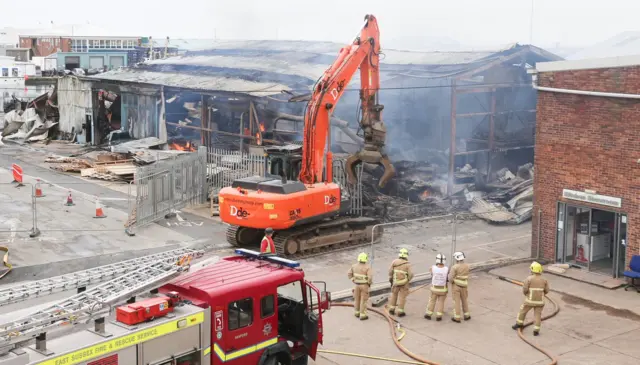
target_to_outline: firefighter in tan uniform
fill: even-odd
[[[534,310],[534,336],[538,336],[540,329],[542,312],[545,304],[544,300],[549,291],[549,284],[542,276],[543,269],[541,264],[537,262],[533,262],[530,267],[532,275],[531,275],[523,282],[523,293],[525,296],[525,301],[521,306],[517,317],[516,324],[511,327],[515,330],[523,327],[527,313],[532,309]]]
[[[406,299],[409,293],[409,284],[413,277],[413,273],[411,269],[411,265],[408,260],[408,249],[402,248],[399,253],[399,258],[394,260],[391,265],[388,273],[390,282],[392,286],[392,294],[389,303],[389,314],[396,314],[400,317],[406,316],[404,310]]]
[[[367,302],[369,298],[369,290],[373,280],[373,274],[371,268],[367,263],[368,259],[368,255],[365,253],[360,253],[358,256],[358,262],[352,266],[348,272],[348,277],[355,285],[353,292],[354,300],[355,316],[363,320],[368,319],[367,312]]]
[[[470,266],[464,262],[465,256],[463,252],[455,252],[454,257],[456,264],[451,267],[449,274],[449,282],[451,283],[454,305],[454,310],[452,320],[453,321],[461,324],[461,313],[463,316],[465,321],[471,319],[468,303],[468,280],[470,272]]]
[[[431,281],[431,293],[427,308],[425,313],[424,318],[431,320],[435,310],[435,316],[437,321],[441,321],[443,315],[444,305],[448,291],[447,283],[448,279],[448,267],[445,266],[446,258],[444,255],[439,253],[436,257],[436,265],[434,265],[429,269],[432,276]]]

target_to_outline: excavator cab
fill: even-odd
[[[287,180],[298,180],[302,161],[302,146],[290,144],[292,145],[276,146],[269,146],[264,148],[264,151],[267,157],[268,162],[267,173],[271,175],[278,176]]]

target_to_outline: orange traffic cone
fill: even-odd
[[[73,206],[76,204],[74,204],[71,191],[69,191],[66,201],[65,205],[68,206]]]
[[[35,197],[38,198],[44,197],[43,191],[41,186],[41,182],[40,179],[37,179],[37,181],[35,185]]]
[[[102,205],[100,203],[98,198],[96,198],[96,209],[94,218],[106,218]]]

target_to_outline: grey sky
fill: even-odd
[[[12,0],[1,0],[3,14],[18,14],[22,16],[0,17],[0,27],[38,28],[52,21],[57,24],[90,24],[120,35],[151,35],[155,37],[194,38],[213,38],[215,33],[219,39],[271,39],[324,40],[347,43],[360,27],[363,14],[368,13],[376,14],[380,23],[383,47],[424,49],[426,43],[431,44],[430,48],[443,48],[454,39],[467,49],[499,46],[516,42],[529,43],[531,0],[451,0],[447,1],[411,0],[324,0],[316,1],[272,0],[176,0],[172,1],[110,0],[106,2],[83,2],[63,0],[28,0],[24,2]],[[545,47],[558,45],[562,47],[585,46],[606,39],[620,32],[639,30],[640,0],[535,0],[534,11],[533,43]]]

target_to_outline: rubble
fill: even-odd
[[[519,224],[528,220],[532,217],[533,199],[533,164],[529,163],[519,167],[516,174],[505,168],[497,171],[495,181],[486,184],[485,176],[469,164],[457,170],[454,177],[456,183],[452,194],[448,195],[446,173],[443,167],[429,162],[395,161],[396,175],[383,189],[378,188],[377,183],[382,171],[378,166],[363,164],[363,204],[366,215],[380,217],[387,221],[396,221],[418,217],[458,213],[469,211],[479,218],[494,223]]]

